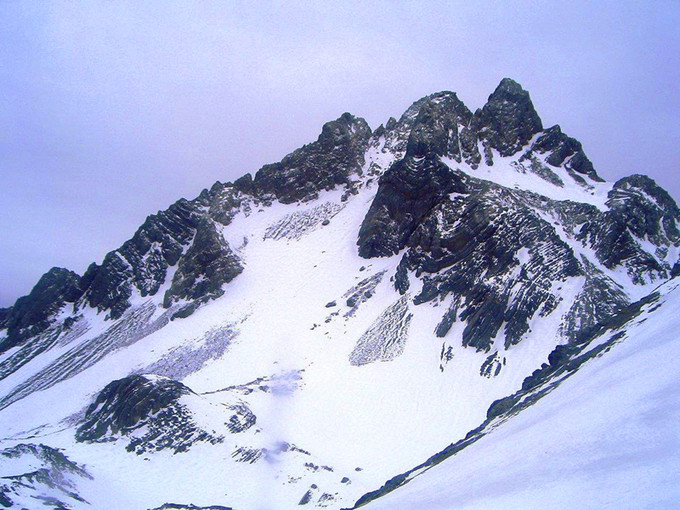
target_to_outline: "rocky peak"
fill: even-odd
[[[624,202],[633,200],[639,203],[645,202],[656,208],[661,212],[680,219],[680,210],[672,197],[651,178],[645,175],[638,174],[634,174],[616,181],[609,195],[608,205],[613,208],[617,208]]]
[[[356,133],[361,139],[371,135],[371,129],[363,118],[357,118],[345,111],[337,120],[328,122],[322,126],[322,131],[317,140],[320,145],[327,150],[331,150],[335,147],[339,146],[348,145],[353,142],[352,138]]]
[[[13,307],[4,310],[4,325],[7,329],[7,337],[0,345],[0,353],[47,329],[51,323],[51,317],[67,303],[74,303],[82,296],[83,292],[81,277],[74,272],[64,268],[54,267],[43,275],[29,294],[18,299]]]
[[[413,103],[404,113],[397,122],[392,116],[385,125],[385,148],[402,157],[408,150],[410,155],[419,156],[433,149],[440,155],[453,157],[459,153],[458,146],[458,137],[460,129],[468,125],[472,117],[472,113],[460,100],[454,92],[442,91],[424,97]]]
[[[504,78],[493,93],[489,97],[487,102],[482,109],[476,111],[472,122],[473,128],[477,133],[478,139],[484,143],[486,149],[492,148],[497,150],[503,156],[509,156],[514,154],[527,144],[532,137],[543,129],[541,120],[535,110],[529,95],[519,84],[508,78]],[[493,163],[486,154],[488,164]]]
[[[460,101],[455,93],[449,92],[441,92],[427,97],[422,102],[417,114],[413,120],[406,148],[406,155],[417,157],[423,157],[430,153],[454,158],[460,161],[461,153],[461,145],[459,141],[459,131],[468,125],[472,117],[470,110]]]
[[[148,217],[131,239],[127,241],[118,249],[108,253],[100,266],[92,264],[83,277],[89,284],[86,296],[90,305],[101,311],[108,310],[113,319],[119,318],[130,305],[128,300],[136,288],[142,296],[155,295],[166,277],[168,268],[177,264],[185,248],[191,241],[202,214],[200,205],[195,201],[181,199],[166,209]]]
[[[674,200],[650,178],[642,175],[632,175],[616,182],[608,195],[607,205],[609,209],[600,216],[592,218],[582,226],[579,235],[580,239],[595,249],[598,256],[606,267],[613,267],[622,264],[636,283],[641,284],[668,277],[679,260],[672,258],[675,252],[672,248],[680,243],[680,211]],[[653,253],[643,250],[643,243],[654,247]]]
[[[421,221],[437,203],[450,194],[464,192],[466,188],[462,177],[443,164],[436,155],[431,155],[426,158],[407,157],[397,162],[381,177],[378,192],[362,223],[358,237],[359,255],[365,258],[394,255],[406,246],[409,238]]]
[[[345,112],[341,117],[324,125],[317,141],[304,146],[288,155],[280,162],[263,166],[255,175],[252,190],[255,195],[265,199],[274,198],[285,203],[315,199],[320,191],[332,189],[339,185],[349,185],[351,175],[360,173],[364,162],[364,156],[372,133],[370,128],[364,119],[355,117]]]
[[[596,172],[592,164],[583,151],[582,146],[577,140],[568,136],[562,132],[559,125],[555,125],[545,130],[535,141],[527,152],[522,157],[522,159],[531,158],[532,153],[549,154],[544,161],[555,168],[563,165],[572,178],[581,184],[587,184],[583,177],[586,176],[592,180],[598,182],[604,182]]]

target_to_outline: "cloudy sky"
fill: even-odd
[[[528,89],[546,127],[558,123],[566,133],[580,140],[599,173],[609,181],[639,171],[650,175],[680,199],[680,95],[678,89],[680,42],[680,1],[641,2],[606,1],[422,2],[47,2],[0,1],[0,306],[7,306],[32,288],[41,274],[56,264],[79,272],[130,237],[146,217],[182,197],[192,198],[216,180],[227,181],[279,159],[294,149],[317,138],[323,123],[347,111],[365,118],[373,128],[404,111],[416,99],[439,90],[454,90],[471,109],[481,107],[502,77],[511,77]]]

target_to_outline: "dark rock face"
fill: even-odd
[[[191,241],[200,218],[198,205],[183,199],[170,206],[167,210],[148,217],[132,238],[124,243],[119,249],[107,254],[101,266],[92,265],[85,275],[91,282],[87,294],[89,304],[101,310],[110,310],[111,318],[118,318],[129,306],[129,300],[134,288],[138,289],[142,296],[154,295],[165,280],[168,267],[176,264],[184,251],[184,247]]]
[[[48,328],[51,324],[53,315],[68,303],[75,303],[83,294],[82,282],[80,276],[73,272],[63,268],[54,267],[42,276],[29,295],[19,298],[13,307],[7,309],[3,309],[0,317],[3,327],[7,328],[7,337],[0,345],[0,352],[3,352],[29,338],[39,334]]]
[[[197,442],[220,443],[224,441],[224,436],[201,429],[194,420],[192,411],[181,401],[182,397],[197,399],[201,398],[180,382],[156,376],[134,375],[112,382],[103,389],[88,409],[85,416],[76,432],[76,440],[93,442],[112,441],[124,436],[130,440],[126,449],[139,455],[144,453],[170,449],[177,453],[186,451]],[[255,424],[256,418],[244,404],[230,408],[233,413],[230,417],[225,415],[224,431],[235,433],[245,430]]]
[[[437,336],[445,336],[456,320],[465,321],[463,343],[481,350],[489,350],[493,339],[504,324],[505,346],[518,343],[529,330],[529,323],[535,314],[547,315],[554,311],[560,298],[552,288],[554,282],[564,282],[567,278],[586,275],[586,269],[548,220],[541,216],[540,211],[550,211],[575,225],[603,214],[593,206],[562,206],[553,201],[539,199],[534,194],[509,190],[453,171],[439,161],[438,156],[465,158],[464,153],[448,153],[440,130],[435,129],[427,136],[421,136],[427,131],[411,132],[404,158],[395,163],[380,179],[378,191],[359,232],[359,254],[364,257],[391,256],[406,248],[395,276],[395,286],[402,295],[409,288],[408,271],[414,271],[424,282],[422,290],[414,299],[416,304],[453,295],[454,300],[436,330]],[[541,128],[527,94],[514,84],[505,81],[491,97],[486,118],[496,131],[485,139],[497,150],[517,151]],[[629,303],[614,283],[598,276],[596,268],[588,267],[589,279],[578,306],[570,313],[564,332],[568,337],[574,333],[573,325],[583,323],[583,314],[591,314],[590,320],[596,321]],[[414,131],[422,118],[435,127],[443,124],[432,120],[432,108],[427,100],[419,104],[425,113],[410,115]],[[581,145],[566,137],[557,129],[546,135],[566,144],[572,152],[561,156],[574,158]],[[548,143],[540,137],[532,150],[560,151],[559,143]],[[520,115],[520,123],[502,120],[506,116]],[[510,130],[509,134],[499,135],[500,128]],[[465,120],[464,116],[454,112],[454,118]],[[605,304],[597,301],[602,297],[608,298]],[[589,176],[596,180],[594,169]]]
[[[472,117],[471,111],[457,98],[455,93],[445,92],[428,96],[420,105],[417,116],[413,120],[406,148],[406,154],[415,157],[422,157],[432,154],[451,157],[459,161],[461,160],[461,145],[459,137],[459,130],[468,125]]]
[[[485,147],[496,149],[503,156],[509,156],[514,154],[527,144],[532,137],[543,129],[541,121],[534,108],[528,93],[520,85],[506,77],[489,97],[486,105],[475,113],[472,122],[472,130],[477,133],[477,138],[484,143]],[[491,157],[487,155],[488,164],[492,164]]]
[[[420,303],[453,294],[455,298],[437,330],[437,336],[444,336],[454,320],[466,321],[462,344],[489,351],[493,339],[504,323],[505,347],[519,342],[522,336],[529,331],[529,322],[536,312],[545,315],[551,313],[557,304],[552,286],[553,282],[582,274],[582,270],[571,249],[557,234],[551,225],[526,206],[523,197],[497,186],[477,183],[471,180],[468,185],[473,190],[470,194],[443,200],[421,223],[410,238],[406,257],[410,268],[423,278],[423,289],[413,302]]]
[[[422,290],[414,299],[415,304],[454,297],[435,332],[437,336],[444,337],[456,321],[464,321],[463,344],[488,351],[502,326],[505,346],[518,343],[529,330],[529,322],[535,315],[544,316],[553,312],[561,299],[559,283],[576,276],[585,277],[584,285],[568,313],[563,317],[562,332],[566,338],[575,338],[579,330],[606,318],[628,304],[629,299],[619,286],[587,260],[576,256],[572,249],[558,233],[548,217],[556,217],[569,237],[575,241],[593,225],[607,225],[612,229],[614,209],[605,213],[590,205],[555,201],[527,192],[505,188],[460,174],[459,193],[441,196],[425,215],[399,212],[413,221],[415,226],[399,245],[391,241],[389,228],[375,229],[384,237],[377,237],[377,249],[368,250],[360,244],[360,255],[390,255],[379,248],[394,247],[391,253],[397,253],[399,248],[406,248],[395,274],[395,287],[402,295],[409,287],[408,273],[412,270],[423,282]],[[637,251],[628,251],[608,245],[609,236],[587,238],[595,252],[611,254],[610,249],[618,250],[622,265],[631,267],[631,279],[666,278],[671,269],[656,262],[654,268],[636,262],[636,255],[643,261],[654,258],[646,252],[629,236],[628,241]],[[658,202],[666,205],[655,214],[636,212],[632,216],[652,218],[651,222],[636,227],[662,249],[678,242],[675,230],[675,203],[662,198]],[[386,226],[395,214],[383,206]],[[397,196],[393,191],[383,187],[376,196],[375,205],[384,191]],[[637,225],[634,221],[619,213],[625,224]],[[626,200],[622,207],[630,208],[639,202]],[[669,215],[667,233],[664,227],[663,214]],[[407,200],[399,199],[394,203],[408,205]]]
[[[265,197],[270,196],[284,203],[292,203],[301,200],[305,201],[317,197],[319,191],[332,189],[339,185],[349,184],[351,175],[360,173],[364,160],[364,154],[369,142],[371,131],[365,120],[345,113],[339,119],[325,124],[316,142],[307,145],[286,156],[281,162],[264,166],[257,173],[253,181],[253,189],[258,196]],[[248,183],[240,182],[241,186]]]
[[[472,114],[453,92],[443,91],[425,97],[413,103],[397,121],[392,117],[383,128],[376,131],[375,136],[384,136],[386,149],[401,157],[407,153],[417,157],[430,152],[455,159],[460,162],[461,158],[475,167],[480,161],[476,136],[470,129]]]
[[[643,283],[668,278],[676,261],[665,261],[670,246],[677,246],[680,242],[680,233],[677,226],[680,222],[680,211],[672,198],[651,179],[641,175],[634,175],[617,181],[608,196],[607,206],[610,210],[589,219],[581,228],[578,237],[585,244],[594,248],[600,261],[609,269],[620,265],[624,266],[635,283]],[[640,242],[648,242],[657,248],[655,253],[651,254],[641,248]]]
[[[437,156],[431,155],[424,159],[408,156],[394,164],[381,178],[378,192],[361,226],[358,243],[360,257],[391,256],[403,249],[414,230],[435,205],[450,193],[466,191],[462,178],[438,160]]]
[[[617,182],[610,194],[605,212],[591,205],[554,201],[532,193],[506,189],[450,169],[439,160],[443,156],[475,168],[481,159],[477,146],[481,141],[487,165],[493,164],[493,148],[502,156],[519,155],[514,168],[520,172],[532,172],[556,186],[563,187],[565,182],[550,168],[560,167],[585,190],[602,181],[583,151],[580,143],[561,132],[558,125],[544,131],[527,92],[512,80],[504,79],[485,105],[472,116],[454,94],[445,92],[428,96],[413,104],[398,122],[390,122],[382,131],[386,147],[403,156],[380,177],[378,192],[362,224],[358,238],[359,255],[366,258],[392,256],[404,250],[394,278],[396,289],[403,294],[409,289],[409,271],[423,281],[422,291],[413,299],[416,304],[454,296],[435,333],[445,337],[455,321],[465,321],[463,344],[488,351],[502,326],[506,347],[520,341],[535,314],[542,316],[552,313],[561,299],[560,283],[572,277],[584,277],[583,287],[570,311],[563,317],[562,334],[572,339],[580,328],[596,323],[630,303],[617,284],[586,259],[576,255],[567,241],[594,250],[598,262],[610,269],[625,266],[633,283],[643,284],[669,277],[676,262],[667,260],[680,243],[678,209],[672,199],[649,179],[637,175]],[[643,250],[641,244],[649,242],[655,253]],[[564,232],[559,234],[553,223],[558,223]]]
[[[180,299],[205,301],[223,295],[222,285],[229,282],[242,272],[243,268],[238,257],[233,252],[216,228],[213,222],[207,219],[202,219],[197,226],[196,233],[193,243],[179,263],[170,288],[166,293],[164,299],[164,307],[168,307],[175,301]]]
[[[165,378],[154,381],[140,375],[134,375],[109,383],[100,393],[88,409],[83,422],[76,432],[76,440],[81,441],[96,441],[107,436],[131,431],[140,426],[152,415],[174,403],[182,396],[190,394],[191,390],[179,382]]]
[[[564,164],[566,169],[577,182],[584,182],[578,174],[585,175],[597,182],[604,182],[596,172],[592,164],[583,151],[580,142],[562,133],[559,124],[545,130],[543,134],[538,137],[529,150],[522,158],[529,158],[532,152],[542,154],[549,153],[545,161],[554,167],[558,167]]]
[[[246,206],[243,194],[232,185],[215,183],[210,190],[204,190],[195,200],[189,201],[181,199],[166,210],[148,217],[132,238],[124,243],[120,248],[107,254],[101,266],[92,263],[82,279],[88,304],[102,311],[108,311],[111,318],[118,319],[130,306],[129,299],[135,291],[143,297],[155,295],[166,279],[169,268],[179,263],[184,267],[182,283],[170,293],[175,296],[192,294],[194,299],[216,297],[216,281],[225,276],[224,269],[208,262],[209,254],[218,255],[216,242],[214,222],[228,225],[237,211]],[[200,276],[209,276],[209,282],[188,292],[187,288]],[[222,248],[222,253],[230,255],[224,265],[234,265],[230,248]],[[187,250],[193,240],[193,245]]]

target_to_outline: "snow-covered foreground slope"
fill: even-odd
[[[659,288],[660,298],[644,306],[642,313],[623,325],[606,331],[592,342],[591,348],[617,334],[610,350],[583,364],[580,369],[545,396],[502,424],[489,426],[491,430],[482,438],[441,463],[426,470],[417,470],[407,484],[367,505],[368,509],[421,508],[435,509],[568,508],[634,508],[665,509],[676,508],[680,493],[678,478],[680,474],[680,338],[680,282],[673,280]]]

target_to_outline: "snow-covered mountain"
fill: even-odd
[[[452,470],[476,470],[478,479],[495,476],[501,469],[475,460],[473,452],[499,451],[504,440],[531,444],[534,429],[544,444],[560,415],[547,411],[587,414],[571,431],[574,454],[563,462],[575,469],[587,461],[577,434],[588,434],[588,411],[612,389],[598,373],[598,362],[611,371],[628,369],[615,361],[615,353],[632,348],[651,384],[630,400],[638,403],[665,384],[670,368],[659,377],[643,347],[673,333],[675,278],[680,271],[680,211],[672,198],[649,178],[637,174],[609,184],[599,177],[579,143],[555,126],[544,129],[527,92],[506,78],[474,114],[450,91],[417,100],[403,115],[372,131],[364,120],[348,114],[324,125],[318,140],[232,183],[218,182],[191,201],[183,199],[147,219],[132,238],[81,275],[57,267],[44,274],[31,293],[0,313],[0,502],[4,506],[99,509],[352,507],[356,502],[388,508],[448,507],[448,494],[475,506],[470,490],[446,486]],[[642,417],[643,405],[625,415],[613,392],[611,430],[628,416]],[[518,425],[532,413],[548,413],[533,429]],[[671,363],[674,342],[663,343],[664,364]],[[535,454],[523,475],[529,477],[542,458]],[[660,476],[647,486],[656,490],[668,480]],[[483,508],[492,497],[475,488]],[[566,389],[576,384],[580,387],[577,402]],[[611,487],[613,493],[626,481],[622,474]],[[677,436],[662,443],[678,448]],[[666,461],[677,468],[680,455]],[[519,454],[506,444],[507,456]]]

